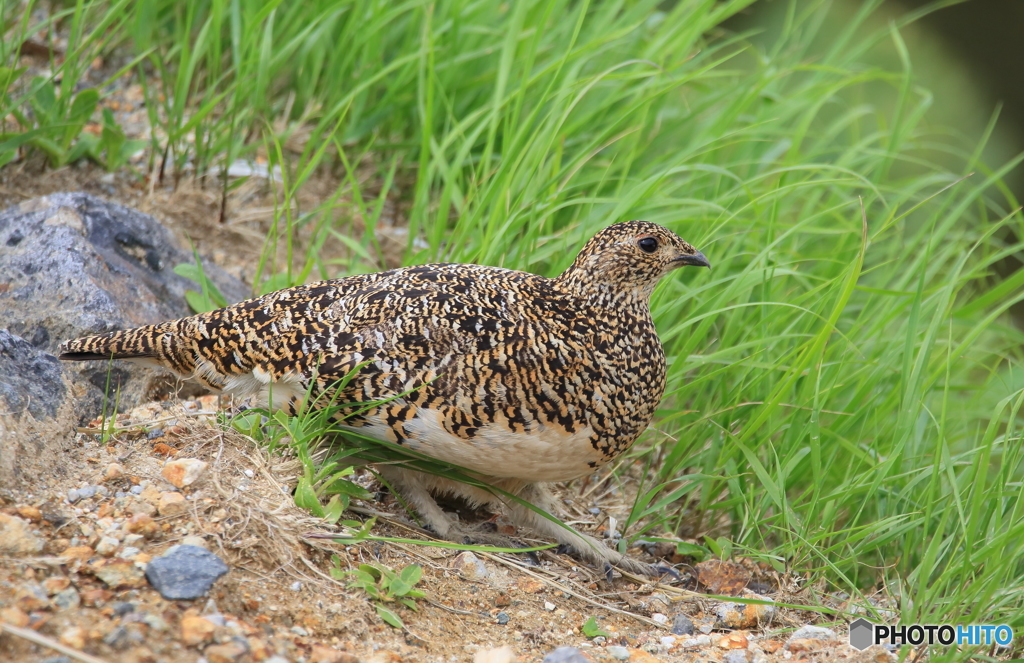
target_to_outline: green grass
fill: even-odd
[[[268,244],[286,243],[301,225],[347,234],[356,215],[369,231],[351,238],[357,259],[339,265],[312,251],[300,270],[263,265],[273,286],[379,268],[375,228],[386,195],[398,201],[411,232],[404,262],[471,261],[556,275],[590,234],[613,221],[639,217],[667,225],[705,252],[715,268],[671,277],[655,294],[652,309],[670,361],[669,390],[654,426],[630,454],[655,477],[638,498],[626,536],[665,531],[708,535],[712,549],[761,558],[817,587],[859,594],[882,588],[899,601],[903,623],[1007,623],[1024,630],[1022,456],[1017,413],[1023,403],[1022,336],[1006,312],[1021,296],[1024,271],[999,281],[993,265],[1020,252],[1024,228],[1017,203],[999,180],[1016,162],[990,169],[978,158],[987,135],[966,144],[927,122],[931,94],[919,87],[897,23],[875,32],[865,24],[874,3],[865,4],[837,33],[819,34],[829,2],[793,2],[775,41],[765,47],[719,27],[747,1],[615,2],[340,2],[268,3],[245,0],[78,4],[69,14],[105,30],[80,30],[80,49],[119,47],[140,58],[159,137],[152,154],[173,176],[187,165],[219,182],[219,164],[263,150],[284,171],[280,215]],[[319,168],[334,168],[342,180],[338,194],[315,209],[293,211],[287,200]],[[898,71],[868,66],[868,54],[883,47],[901,56]],[[313,133],[301,154],[283,148],[290,133],[304,127]],[[70,63],[55,100],[71,113]],[[37,126],[7,127],[2,148]],[[358,163],[376,170],[370,187],[355,172]],[[29,104],[9,87],[4,109]],[[8,39],[5,64],[15,62]]]

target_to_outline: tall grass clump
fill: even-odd
[[[318,210],[299,210],[271,240],[284,241],[297,224],[316,221],[336,231],[356,216],[366,231],[348,240],[364,258],[350,270],[379,269],[375,224],[386,198],[395,201],[409,230],[405,263],[445,260],[488,263],[553,275],[566,267],[585,238],[611,222],[638,217],[669,226],[706,253],[714,271],[677,275],[658,288],[651,305],[670,361],[668,392],[654,426],[626,459],[650,467],[650,476],[627,523],[627,537],[665,532],[696,537],[715,549],[764,559],[812,588],[855,594],[882,590],[898,600],[904,623],[1005,623],[1024,629],[1022,463],[1018,412],[1024,400],[1020,333],[1006,313],[1021,297],[1024,271],[997,280],[994,265],[1021,252],[1022,217],[1000,178],[1020,160],[991,169],[978,159],[987,134],[965,142],[927,121],[932,95],[917,85],[898,21],[877,30],[867,20],[880,2],[861,3],[835,33],[821,34],[831,3],[792,1],[779,34],[765,47],[721,26],[749,0],[446,2],[193,0],[133,3],[122,43],[141,59],[138,70],[151,91],[157,156],[199,172],[261,150],[283,170],[287,197],[318,167],[333,167],[344,180],[333,202]],[[283,283],[340,273],[321,256],[310,254],[308,272],[286,275]],[[891,49],[903,64],[894,71],[865,64],[875,49]],[[293,153],[282,147],[300,128],[310,137]]]

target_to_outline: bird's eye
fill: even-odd
[[[646,237],[639,240],[638,243],[639,248],[646,253],[652,253],[656,251],[658,247],[658,243],[656,239],[651,237]]]

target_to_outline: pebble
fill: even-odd
[[[609,655],[618,660],[628,660],[630,656],[629,650],[625,647],[621,646],[609,646],[604,649]]]
[[[661,613],[655,613],[650,616],[654,621],[660,624],[668,624],[668,617]]]
[[[33,554],[41,552],[43,548],[43,540],[32,531],[29,524],[24,520],[18,517],[0,513],[0,553],[23,554]]]
[[[181,541],[181,545],[189,545],[207,549],[207,545],[206,541],[203,537],[195,535],[190,535],[185,537]]]
[[[204,655],[210,663],[233,663],[240,659],[248,653],[248,646],[240,642],[232,640],[233,641],[222,644],[211,645],[204,650]]]
[[[40,663],[72,663],[71,659],[66,656],[56,656],[54,657],[49,657],[40,661]]]
[[[504,612],[499,612],[496,617],[497,624],[502,625],[509,624],[510,618],[508,614]]]
[[[147,433],[147,439],[150,440],[156,439],[162,437],[164,434],[164,430],[161,428],[154,428]]]
[[[123,588],[138,588],[146,585],[143,573],[133,562],[124,560],[112,559],[102,561],[91,566],[92,573],[112,589]]]
[[[52,600],[59,610],[71,610],[76,609],[80,606],[81,600],[79,593],[74,587],[69,587],[55,594]]]
[[[716,621],[718,625],[734,629],[748,629],[755,628],[760,624],[769,621],[775,614],[775,607],[772,603],[764,604],[748,604],[729,602],[720,604],[715,608]],[[752,598],[768,601],[763,597],[754,595]]]
[[[244,468],[243,473],[246,477],[251,479],[254,478],[254,474],[253,470],[249,469],[245,469]]]
[[[544,603],[544,609],[547,611],[553,611],[556,609],[556,605],[553,603],[546,601]]]
[[[672,634],[681,636],[688,635],[693,635],[695,632],[695,628],[691,619],[686,614],[679,614],[674,617],[671,632]]]
[[[590,514],[596,515],[600,515],[601,513],[601,509],[596,507],[593,507],[588,510]]]
[[[290,628],[289,630],[296,635],[302,636],[304,637],[309,635],[309,632],[304,627],[296,625]]]
[[[124,475],[124,467],[117,463],[111,463],[107,465],[105,472],[105,476],[107,480],[112,480],[120,478]]]
[[[135,605],[129,602],[119,602],[112,605],[113,611],[115,616],[123,616],[127,614],[135,611]]]
[[[697,637],[684,640],[681,644],[682,647],[687,648],[707,646],[711,644],[711,638],[707,635],[701,635]]]
[[[164,599],[193,599],[203,596],[218,578],[228,572],[229,568],[217,555],[197,546],[179,545],[171,548],[165,554],[150,561],[146,568],[146,577]]]
[[[274,655],[263,662],[264,663],[291,663],[288,659],[282,656],[278,655]]]
[[[95,548],[95,551],[99,554],[108,557],[112,556],[120,545],[120,541],[113,537],[105,536],[100,539]]]
[[[724,663],[749,663],[748,653],[743,650],[731,650],[724,655]]]
[[[62,576],[52,576],[45,579],[42,585],[47,595],[52,596],[66,589],[70,586],[71,582],[69,578]]]
[[[61,632],[59,636],[59,641],[68,646],[79,650],[84,649],[87,639],[87,634],[86,630],[80,627],[69,627]]]
[[[567,646],[561,646],[544,656],[543,663],[591,663],[590,659],[586,656],[578,648]]]
[[[516,659],[515,655],[511,647],[507,646],[476,652],[473,658],[473,663],[513,663]],[[546,657],[544,660],[547,661]]]
[[[141,513],[131,516],[125,525],[126,531],[147,538],[154,538],[160,531],[160,527],[149,514]],[[128,542],[126,536],[126,544]]]
[[[790,637],[789,640],[809,639],[832,640],[836,638],[835,632],[827,628],[809,625],[805,625],[796,630]]]
[[[667,648],[670,648],[674,646],[676,641],[676,636],[662,636],[659,641],[661,645]]]
[[[726,635],[718,640],[717,644],[720,648],[727,649],[747,649],[749,645],[748,634],[744,631],[736,631]]]
[[[595,636],[592,640],[592,644],[600,646],[605,644],[607,640],[605,636]]]
[[[169,482],[177,488],[181,488],[189,486],[196,482],[202,475],[208,466],[208,463],[192,458],[184,458],[180,459],[170,460],[165,463],[161,471],[161,475]]]
[[[206,618],[193,615],[186,615],[181,620],[180,624],[182,641],[191,646],[200,644],[212,638],[217,626]]]
[[[473,552],[465,551],[456,556],[452,562],[452,567],[464,578],[474,580],[479,580],[488,577],[488,570],[486,566]]]
[[[136,495],[141,495],[144,489],[141,485],[135,485],[130,488],[130,493]]]
[[[186,499],[184,495],[175,491],[166,491],[161,493],[158,501],[157,508],[158,513],[162,516],[174,516],[186,513],[189,507]]]
[[[141,549],[137,547],[131,546],[125,546],[121,551],[120,556],[125,559],[132,560],[141,553]]]
[[[296,592],[301,591],[302,587],[302,583],[298,581],[291,583],[290,589]]]
[[[112,630],[103,637],[103,642],[109,646],[116,650],[123,650],[132,645],[134,640],[141,640],[141,636],[130,631],[123,626],[118,626]]]

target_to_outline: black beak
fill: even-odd
[[[672,261],[675,264],[681,266],[685,265],[692,266],[706,267],[710,269],[711,265],[702,252],[698,251],[694,255],[685,254],[681,255]]]

